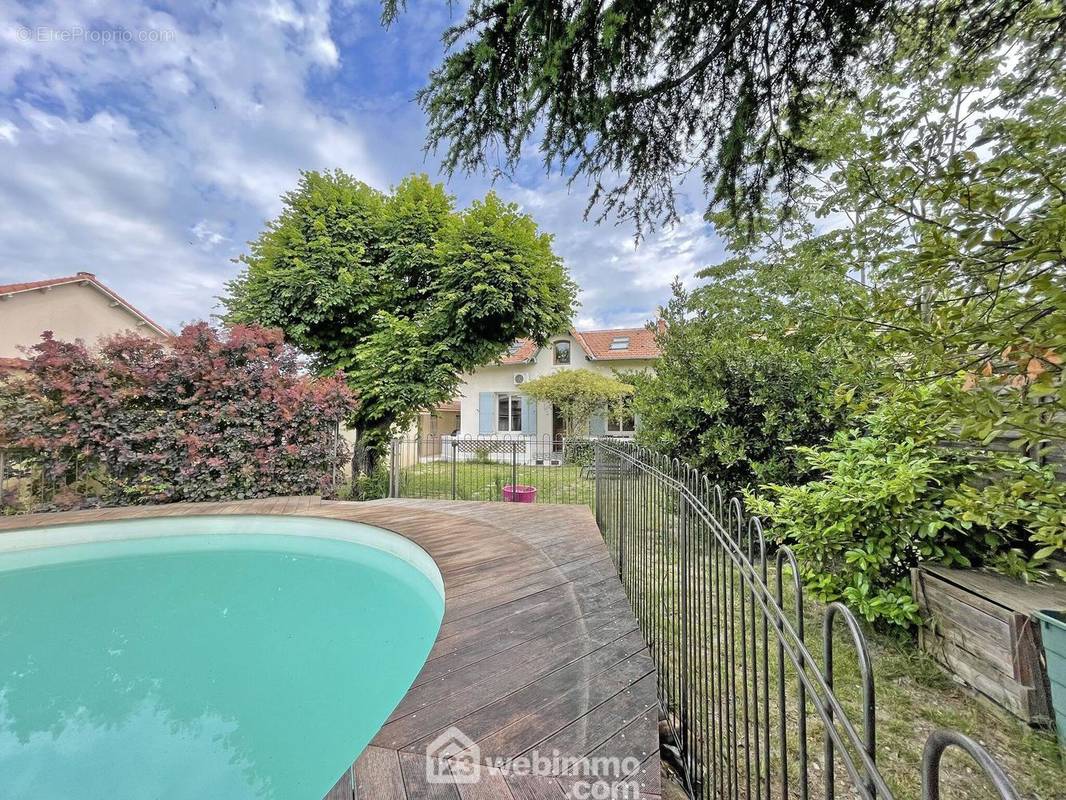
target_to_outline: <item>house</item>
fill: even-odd
[[[560,444],[566,429],[561,415],[548,403],[533,401],[521,393],[524,382],[561,370],[588,369],[609,375],[652,368],[659,356],[655,330],[643,327],[584,331],[574,329],[551,338],[542,348],[527,339],[516,342],[498,363],[485,366],[463,377],[458,399],[459,413],[456,427],[459,438],[498,439],[538,439]],[[580,432],[595,436],[632,436],[639,421],[631,417],[621,420],[596,416],[590,421],[589,430]]]
[[[67,341],[79,339],[90,346],[102,338],[126,331],[133,331],[143,336],[160,340],[171,339],[172,334],[105,285],[91,272],[79,272],[71,276],[28,282],[0,285],[0,370],[18,370],[26,365],[23,348],[39,343],[42,332],[51,330],[56,338]]]

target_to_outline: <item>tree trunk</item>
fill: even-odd
[[[353,500],[376,499],[381,495],[381,491],[376,491],[372,482],[360,480],[364,476],[369,478],[375,475],[380,468],[383,454],[383,442],[387,441],[383,429],[375,428],[365,429],[361,428],[356,431],[356,439],[353,446],[351,466],[351,485],[350,496]]]

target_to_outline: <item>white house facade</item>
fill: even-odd
[[[542,348],[527,340],[516,342],[501,362],[485,366],[464,377],[457,400],[459,410],[455,435],[462,439],[534,439],[561,442],[564,434],[563,420],[550,403],[534,401],[522,393],[522,386],[528,381],[563,370],[586,369],[609,375],[653,368],[659,354],[653,330],[646,328],[630,328],[590,331],[572,330],[554,337]],[[594,436],[632,436],[640,420],[616,420],[598,416],[591,419],[587,433]]]

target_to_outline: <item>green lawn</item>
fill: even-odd
[[[399,495],[403,497],[433,499],[452,499],[486,501],[501,501],[503,486],[511,484],[516,477],[518,484],[532,486],[538,490],[535,502],[592,505],[594,493],[594,480],[581,476],[581,469],[578,465],[555,466],[530,466],[518,465],[513,473],[511,463],[481,462],[455,462],[435,461],[404,468],[400,475]]]
[[[878,767],[897,800],[918,800],[921,796],[920,767],[924,743],[933,729],[946,728],[962,731],[983,745],[1009,775],[1022,797],[1049,800],[1066,796],[1066,764],[1051,733],[1034,730],[956,682],[928,656],[920,652],[912,638],[866,630],[875,676]],[[732,727],[729,715],[714,712],[714,694],[708,696],[706,717],[700,706],[710,679],[720,687],[734,681],[738,691],[738,716],[734,735],[735,759],[740,763],[739,780],[744,781],[743,667],[741,640],[746,635],[747,668],[762,658],[761,640],[752,645],[751,608],[750,596],[738,584],[732,599],[736,610],[744,593],[748,625],[742,625],[737,611],[731,633],[720,616],[702,619],[698,612],[690,616],[688,636],[695,639],[703,625],[709,647],[690,649],[688,683],[705,731],[710,732],[712,723],[720,738]],[[852,721],[861,729],[861,683],[858,662],[843,623],[838,618],[834,651],[835,692]],[[679,639],[682,618],[676,581],[670,579],[646,584],[646,597],[635,596],[635,605],[652,609],[658,618],[649,637],[665,643]],[[997,797],[970,758],[953,749],[944,757],[942,797],[958,800],[992,800]],[[788,698],[786,720],[791,796],[798,796],[799,738],[798,677],[786,657],[785,684]],[[810,799],[825,798],[824,784],[823,724],[808,702],[807,728]],[[782,760],[779,746],[780,724],[776,700],[779,683],[776,638],[771,628],[767,655],[771,671],[767,674],[772,719],[771,762],[776,783]],[[805,603],[806,644],[821,665],[823,607],[809,599]],[[837,797],[856,797],[838,757],[835,783]],[[679,670],[682,664],[670,662],[669,647],[661,648],[659,658],[669,681],[670,665]],[[721,658],[730,653],[729,635],[735,639],[734,658]],[[697,565],[692,586],[701,578]],[[781,796],[776,784],[771,797]],[[721,637],[714,643],[715,628]],[[748,733],[754,739],[754,723]]]

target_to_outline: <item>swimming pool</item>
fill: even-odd
[[[427,554],[405,538],[364,524],[308,517],[194,516],[61,526],[0,534],[0,797],[11,800],[77,797],[81,800],[267,800],[319,800],[368,743],[412,684],[434,643],[444,610],[441,575]]]

